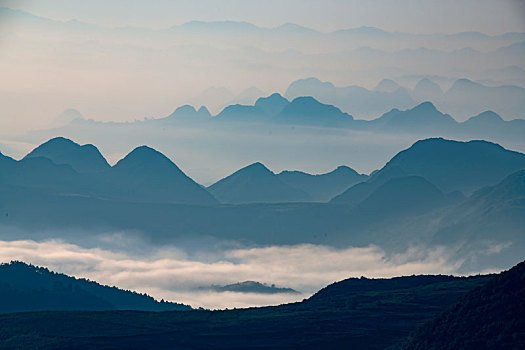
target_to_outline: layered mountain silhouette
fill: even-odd
[[[108,177],[113,185],[114,184],[124,198],[140,198],[140,200],[153,201],[177,202],[199,204],[212,204],[216,202],[214,198],[198,184],[186,175],[169,159],[161,153],[147,146],[141,146],[136,148],[114,166],[111,171]]]
[[[204,106],[198,110],[188,105],[181,106],[168,117],[147,119],[130,124],[141,127],[148,125],[154,127],[173,127],[190,125],[213,131],[218,125],[222,125],[227,129],[234,129],[239,126],[250,128],[255,132],[262,129],[261,125],[271,129],[290,130],[289,126],[307,127],[309,131],[318,128],[332,128],[384,133],[420,134],[453,138],[460,138],[520,140],[525,132],[525,119],[505,120],[490,108],[476,109],[476,115],[469,115],[464,122],[458,122],[451,115],[441,112],[436,106],[449,110],[446,103],[429,95],[425,101],[418,104],[414,102],[402,108],[383,108],[379,117],[369,120],[356,119],[335,105],[323,103],[321,99],[309,96],[300,96],[290,101],[279,94],[275,93],[269,96],[258,98],[253,105],[236,104],[227,106],[214,117]],[[69,128],[89,125],[99,128],[109,128],[123,126],[129,127],[130,123],[106,123],[76,118],[70,125],[58,130],[70,132]],[[421,80],[422,89],[434,89],[437,95],[437,88],[427,77]],[[388,92],[373,91],[383,94]],[[389,89],[379,86],[380,89]]]
[[[357,115],[371,117],[377,115],[394,108],[405,109],[414,106],[415,102],[407,89],[400,87],[394,89],[391,82],[385,89],[386,82],[380,83],[375,90],[371,90],[358,86],[337,87],[328,82],[323,82],[316,78],[299,79],[291,83],[285,94],[285,98],[292,99],[303,96],[310,96],[324,103],[334,105],[349,113],[353,113]]]
[[[390,79],[382,79],[374,89],[374,91],[385,92],[394,92],[402,87],[399,84],[394,81]]]
[[[164,202],[202,204],[214,204],[218,202],[207,191],[183,173],[174,163],[161,153],[151,148],[144,146],[136,148],[114,166],[110,167],[97,149],[91,145],[81,146],[69,140],[62,138],[55,138],[38,147],[20,161],[15,161],[6,157],[0,164],[1,170],[0,179],[3,186],[14,186],[39,189],[47,192],[64,195],[77,195],[150,202]]]
[[[466,79],[458,79],[449,90],[444,93],[441,105],[447,103],[450,113],[455,114],[472,115],[488,109],[513,118],[519,117],[523,117],[523,108],[525,108],[525,88],[514,86],[488,86]]]
[[[265,202],[269,203],[276,202],[289,202],[306,201],[310,200],[308,194],[287,184],[280,180],[278,176],[272,172],[261,163],[254,163],[238,171],[208,187],[209,192],[213,194],[218,200],[224,203],[242,203]]]
[[[209,120],[211,118],[211,114],[205,106],[201,106],[197,111],[194,106],[186,105],[179,107],[172,113],[168,117],[156,119],[156,122],[166,123],[175,122],[200,122]]]
[[[333,202],[358,203],[365,199],[376,189],[384,183],[393,178],[416,175],[423,177],[445,193],[460,191],[468,195],[479,188],[499,182],[508,175],[520,169],[525,169],[525,155],[520,153],[507,150],[496,144],[484,141],[459,142],[437,138],[419,141],[409,148],[399,153],[394,157],[380,170],[371,175],[367,183],[357,184],[333,199]]]
[[[458,123],[450,116],[439,112],[431,102],[424,102],[409,110],[403,111],[395,109],[372,121],[372,125],[376,126],[381,129],[411,131],[425,131],[450,130]]]
[[[227,106],[213,119],[217,121],[236,122],[266,122],[270,121],[284,109],[290,102],[279,94],[275,93],[267,97],[262,97],[257,100],[254,105],[242,105],[238,104]]]
[[[36,311],[69,310],[141,310],[146,311],[191,310],[191,306],[168,302],[159,302],[147,295],[102,285],[85,279],[79,279],[50,271],[46,268],[29,265],[22,262],[13,261],[9,263],[0,265],[0,313]]]
[[[331,172],[324,174],[314,175],[299,171],[283,171],[277,175],[281,181],[308,194],[313,200],[323,202],[327,201],[344,191],[355,184],[366,180],[368,177],[367,175],[359,174],[354,170],[345,166],[341,166]]]
[[[267,97],[258,99],[254,105],[232,105],[227,107],[213,119],[216,121],[237,122],[264,122],[297,125],[307,125],[337,127],[346,126],[353,118],[336,107],[329,105],[323,104],[310,97],[299,97],[290,102],[279,94],[275,93]]]
[[[46,142],[36,148],[27,155],[26,155],[25,159],[40,157],[49,159],[56,164],[65,164],[69,165],[75,170],[80,173],[95,172],[106,170],[110,167],[106,160],[101,154],[99,150],[94,146],[90,144],[82,146],[68,139],[61,137],[57,137]]]
[[[0,225],[23,228],[22,232],[40,232],[44,239],[47,232],[62,232],[65,237],[79,231],[107,229],[147,232],[152,242],[163,244],[186,238],[213,237],[218,239],[264,245],[313,243],[334,246],[375,244],[390,252],[403,252],[411,244],[453,247],[449,254],[458,255],[465,272],[497,266],[503,267],[516,262],[522,256],[525,209],[522,204],[524,155],[485,141],[460,142],[441,139],[421,140],[397,155],[381,169],[327,203],[306,203],[320,200],[315,196],[343,187],[345,182],[360,181],[351,170],[342,168],[335,172],[319,176],[290,172],[275,174],[259,163],[246,167],[206,189],[189,180],[171,161],[148,147],[140,147],[114,167],[99,173],[80,174],[67,165],[58,165],[43,157],[29,158],[18,162],[7,157],[0,157]],[[212,194],[220,201],[229,205],[218,205]],[[476,252],[487,252],[483,259]]]
[[[329,82],[323,82],[315,78],[308,78],[292,82],[284,95],[289,99],[301,96],[311,96],[317,100],[337,106],[346,112],[362,116],[371,117],[393,109],[406,109],[414,106],[418,102],[430,101],[449,113],[463,118],[479,113],[485,110],[493,110],[510,118],[524,117],[523,112],[525,96],[525,88],[511,85],[495,86],[488,86],[465,78],[457,79],[451,87],[444,92],[441,87],[429,78],[422,78],[411,91],[401,86],[391,79],[383,79],[373,91],[357,86],[337,87]]]
[[[443,91],[439,85],[428,78],[423,78],[417,83],[412,91],[412,95],[416,101],[421,101],[421,102],[429,100],[432,101],[436,101],[441,99],[443,95]]]
[[[297,97],[278,114],[273,120],[279,123],[298,125],[310,125],[328,127],[332,127],[347,126],[353,119],[353,117],[343,112],[338,108],[331,105],[324,104],[311,97]]]

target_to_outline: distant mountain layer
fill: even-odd
[[[394,81],[386,79],[380,82],[374,90],[370,90],[357,86],[336,87],[331,82],[323,82],[316,78],[299,79],[291,83],[284,96],[290,100],[300,96],[310,96],[322,102],[334,105],[349,113],[366,117],[372,117],[393,109],[408,109],[419,103],[430,100],[440,108],[453,115],[457,115],[462,120],[466,117],[474,114],[478,114],[486,110],[493,110],[509,119],[524,117],[525,101],[525,88],[517,86],[506,85],[502,86],[489,86],[466,79],[459,79],[447,90],[443,92],[440,86],[428,78],[421,79],[411,91],[401,86]]]
[[[525,130],[525,119],[514,119],[506,121],[488,107],[473,109],[464,122],[458,122],[451,115],[440,112],[435,105],[451,110],[446,105],[430,95],[438,94],[439,87],[432,85],[431,80],[424,78],[416,88],[424,90],[432,90],[421,103],[412,102],[396,108],[397,104],[391,104],[374,114],[384,113],[372,120],[355,119],[340,109],[341,104],[328,104],[318,97],[313,97],[305,90],[305,96],[300,96],[290,101],[277,93],[257,99],[253,105],[244,105],[236,104],[227,106],[215,116],[210,115],[206,107],[202,107],[197,111],[194,107],[186,105],[178,108],[168,117],[135,122],[136,126],[149,125],[155,127],[179,127],[191,124],[195,127],[214,129],[218,124],[231,129],[239,126],[250,127],[256,130],[261,124],[275,128],[287,128],[291,126],[310,128],[338,128],[371,132],[390,133],[402,133],[430,135],[446,135],[450,137],[490,139],[497,138],[521,140]],[[508,104],[516,106],[519,113],[512,114],[513,118],[518,117],[525,106],[520,105],[525,98],[525,89],[519,90],[501,87],[512,90],[511,96],[517,100]],[[112,123],[105,123],[82,119],[75,119],[68,128],[84,125],[111,127]],[[384,94],[389,92],[373,91],[373,93]],[[378,105],[375,100],[372,105]],[[496,91],[497,87],[490,87]],[[480,100],[485,98],[480,96]],[[439,101],[434,103],[429,101]]]
[[[168,302],[158,302],[148,295],[124,290],[113,287],[104,286],[92,281],[70,277],[66,275],[52,272],[45,268],[28,265],[22,262],[13,262],[6,264],[0,264],[0,313],[38,311],[67,310],[129,310],[160,311],[191,310],[191,306]]]
[[[462,297],[457,304],[420,328],[410,336],[403,349],[441,349],[445,350],[460,349],[525,349],[525,320],[523,316],[525,312],[525,261],[511,269],[496,276],[479,288],[473,290]]]
[[[148,313],[139,313],[131,311],[94,312],[69,312],[25,313],[0,315],[1,332],[0,339],[4,347],[19,348],[53,347],[58,348],[105,348],[109,347],[128,348],[186,348],[193,349],[212,348],[216,349],[249,348],[311,349],[321,348],[383,349],[401,344],[412,331],[455,304],[460,297],[490,281],[491,276],[456,277],[450,276],[412,276],[387,279],[353,278],[329,285],[305,301],[272,307],[231,310]]]
[[[310,96],[324,103],[335,105],[343,110],[357,115],[370,117],[377,115],[394,108],[405,109],[412,107],[416,104],[415,100],[410,96],[410,91],[403,87],[392,88],[392,84],[386,88],[383,86],[387,83],[380,84],[375,90],[371,90],[358,86],[336,87],[331,83],[327,82],[322,82],[316,78],[299,79],[291,83],[285,93],[285,98],[292,99],[303,96]]]

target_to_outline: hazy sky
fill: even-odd
[[[87,118],[105,121],[131,121],[148,117],[165,117],[182,104],[205,105],[215,114],[230,103],[253,103],[256,98],[274,92],[284,93],[293,80],[315,77],[339,86],[357,85],[372,89],[385,77],[411,89],[422,76],[431,76],[446,91],[458,77],[495,85],[524,85],[525,68],[518,40],[523,37],[485,38],[474,35],[457,36],[454,40],[444,40],[440,37],[414,39],[406,36],[377,37],[361,30],[357,36],[334,35],[324,37],[309,33],[298,36],[285,28],[283,36],[272,36],[272,31],[223,31],[207,25],[202,33],[197,29],[173,31],[100,30],[71,23],[47,25],[51,21],[38,21],[29,16],[12,15],[13,21],[9,21],[10,11],[3,11],[5,22],[0,24],[0,116],[0,134],[26,131],[51,126],[59,114],[69,108],[76,108]],[[525,1],[501,0],[273,0],[262,1],[242,0],[89,0],[0,0],[0,5],[59,21],[78,20],[107,27],[136,26],[154,28],[166,28],[191,21],[245,21],[264,27],[276,27],[288,22],[328,32],[339,29],[365,26],[412,33],[449,33],[479,31],[489,34],[525,31]],[[376,112],[363,115],[356,109],[345,111],[359,118],[377,117]],[[496,50],[512,44],[518,45],[501,53]],[[246,98],[245,90],[258,92]]]
[[[388,30],[421,33],[479,31],[489,34],[497,34],[514,31],[525,31],[525,2],[520,0],[265,0],[158,0],[154,1],[140,0],[52,0],[40,1],[18,0],[0,0],[0,4],[13,8],[19,8],[43,16],[61,20],[75,19],[107,26],[138,26],[163,28],[193,20],[234,20],[247,21],[261,26],[274,27],[288,22],[292,22],[324,31],[330,31],[343,28],[365,26],[374,26]]]

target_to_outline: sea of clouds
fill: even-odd
[[[172,246],[147,246],[137,241],[128,241],[119,234],[105,238],[107,244],[87,247],[55,239],[37,241],[28,239],[20,240],[0,240],[0,262],[19,260],[80,278],[86,278],[105,284],[146,293],[156,298],[185,303],[197,307],[216,309],[272,305],[303,300],[328,284],[351,277],[388,277],[417,274],[456,274],[460,269],[463,260],[452,257],[454,252],[443,247],[429,249],[413,247],[400,254],[388,254],[378,246],[354,247],[339,249],[326,246],[306,244],[286,246],[248,247],[225,247],[214,250],[194,250],[190,253],[183,248]],[[249,280],[296,289],[300,294],[271,294],[220,292],[206,289],[212,285],[225,285]],[[140,249],[133,249],[134,244],[140,244]],[[115,244],[119,239],[122,244]]]

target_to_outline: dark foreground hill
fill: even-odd
[[[443,310],[453,306],[459,298],[475,288],[485,284],[491,276],[477,276],[465,278],[449,276],[412,276],[389,279],[353,278],[330,285],[303,302],[271,307],[218,311],[204,311],[200,310],[158,313],[130,311],[84,312],[43,312],[0,315],[0,342],[4,348],[75,348],[136,349],[140,348],[199,349],[288,349],[292,348],[311,349],[323,348],[382,349],[402,343],[410,332],[436,316]]]
[[[452,308],[432,321],[426,324],[411,336],[404,349],[438,349],[442,350],[455,349],[525,349],[525,261],[510,270],[494,277],[487,284],[468,293]]]
[[[191,310],[189,306],[181,304],[166,302],[159,302],[147,295],[102,285],[85,279],[78,279],[62,274],[52,272],[45,268],[30,265],[20,262],[12,262],[8,264],[0,264],[0,313],[46,310],[142,310],[146,311]]]

